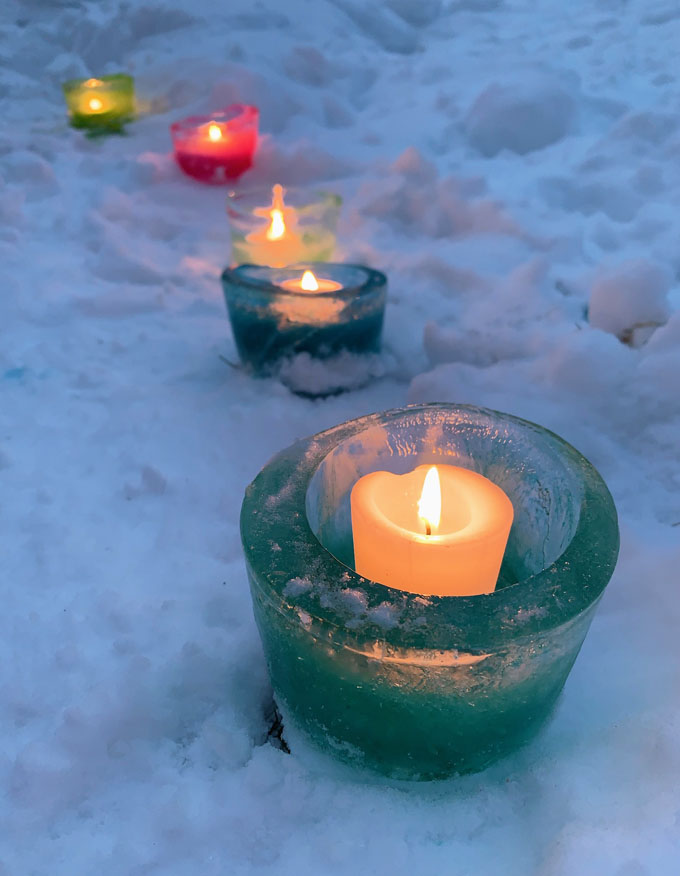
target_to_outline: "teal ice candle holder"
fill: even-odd
[[[383,273],[361,265],[329,263],[304,263],[283,268],[274,268],[257,265],[243,265],[225,270],[222,275],[223,288],[234,337],[241,361],[253,373],[264,376],[275,373],[283,361],[299,353],[307,353],[316,358],[327,358],[343,351],[364,354],[379,351],[388,281]]]
[[[616,563],[620,541],[614,503],[600,475],[580,453],[556,435],[528,421],[481,408],[431,403],[361,417],[294,444],[274,457],[248,487],[241,512],[241,532],[254,609],[275,696],[294,755],[296,739],[302,739],[339,760],[396,779],[431,780],[479,770],[526,742],[549,716],[567,678]],[[353,569],[350,491],[359,478],[377,469],[402,474],[422,464],[448,463],[471,469],[501,486],[514,505],[514,520],[496,591],[476,596],[433,597],[397,590],[361,577]]]
[[[134,117],[135,108],[134,82],[132,77],[126,74],[114,74],[96,78],[68,80],[62,86],[70,118],[70,122],[73,127],[86,129],[91,133],[102,133],[120,131],[125,123]]]

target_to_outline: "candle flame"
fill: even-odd
[[[271,223],[266,233],[267,240],[279,240],[285,233],[286,228],[282,212],[277,209],[273,209],[270,214],[271,218]]]
[[[103,84],[102,81],[96,78],[91,78],[87,80],[86,80],[84,84],[87,87],[95,87],[99,86]]]
[[[309,270],[305,270],[301,279],[301,289],[305,291],[318,291],[319,285],[313,272]]]
[[[214,122],[210,122],[208,129],[208,136],[211,141],[216,142],[222,139],[222,131],[220,127]]]
[[[288,240],[295,240],[295,233],[292,229],[297,225],[297,219],[294,208],[283,203],[283,197],[286,191],[283,186],[277,183],[272,189],[272,203],[267,207],[256,207],[253,212],[256,216],[260,216],[268,220],[266,229],[262,232],[267,240],[280,240],[284,237]]]
[[[103,102],[98,98],[94,97],[89,99],[89,108],[94,112],[100,111],[103,107]]]
[[[439,525],[441,516],[441,489],[439,475],[436,466],[432,466],[427,473],[418,505],[418,514],[425,524],[426,532],[429,536],[436,530]]]
[[[284,196],[284,188],[279,184],[275,184],[272,190],[272,202],[270,214],[271,223],[266,233],[267,240],[278,240],[286,233],[286,227],[283,215],[284,205],[283,194]]]

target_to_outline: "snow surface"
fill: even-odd
[[[4,279],[0,303],[0,542],[4,575],[0,643],[0,873],[4,876],[310,874],[632,876],[677,875],[680,857],[680,603],[677,584],[680,561],[680,293],[680,7],[672,0],[286,0],[140,0],[4,0],[0,29],[0,247]],[[560,432],[592,460],[607,479],[621,512],[622,557],[553,721],[533,745],[479,775],[429,786],[389,788],[366,776],[335,773],[265,743],[270,691],[252,616],[237,527],[243,489],[272,454],[295,439],[364,413],[419,400],[474,402],[525,416]],[[242,184],[324,183],[345,196],[340,255],[387,270],[391,285],[383,357],[366,387],[319,402],[297,397],[275,381],[254,381],[226,362],[237,360],[217,277],[230,254],[223,193],[182,177],[169,156],[169,121],[236,100],[259,104],[264,135],[257,166]],[[146,114],[124,136],[92,141],[67,127],[59,84],[64,78],[122,70],[133,72]],[[667,324],[638,337],[624,319]],[[298,366],[322,386],[324,375],[308,362]],[[591,291],[596,325],[586,322]]]

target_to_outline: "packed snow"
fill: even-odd
[[[234,0],[4,0],[0,14],[0,246],[4,287],[0,302],[0,542],[3,606],[0,622],[0,873],[4,876],[211,876],[388,874],[392,876],[676,876],[680,859],[680,598],[680,386],[680,7],[670,0]],[[553,720],[532,745],[480,774],[435,784],[392,786],[268,743],[272,696],[251,609],[237,526],[243,491],[270,456],[297,438],[365,413],[423,400],[470,402],[525,416],[562,434],[598,467],[613,492],[621,516],[622,556]],[[353,391],[315,401],[293,394],[278,380],[254,380],[239,368],[218,278],[230,255],[224,191],[183,177],[170,156],[169,122],[237,100],[260,106],[262,135],[256,166],[238,185],[320,184],[344,196],[338,256],[385,270],[391,281],[382,357],[344,363]],[[120,71],[134,74],[142,116],[123,135],[91,140],[68,127],[59,84],[67,78]],[[326,367],[302,359],[288,373],[323,390]]]

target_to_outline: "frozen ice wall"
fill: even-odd
[[[158,0],[154,2],[5,0],[0,11],[0,240],[0,562],[3,612],[0,621],[0,873],[8,876],[338,874],[675,876],[678,858],[679,682],[680,444],[680,210],[680,9],[671,0],[333,0]],[[482,774],[431,787],[391,788],[283,753],[265,742],[270,696],[243,569],[237,523],[243,489],[269,457],[292,440],[360,414],[422,400],[473,402],[527,417],[563,434],[603,472],[621,509],[622,558],[552,723],[534,745]],[[230,256],[223,192],[183,178],[170,158],[169,122],[235,100],[258,104],[264,134],[256,166],[242,184],[324,184],[345,197],[339,256],[384,269],[391,278],[384,353],[380,361],[340,363],[351,385],[362,384],[362,368],[376,379],[354,392],[311,403],[272,381],[254,382],[239,370],[217,277]],[[120,71],[134,74],[144,115],[123,136],[90,141],[67,127],[59,83],[68,77]],[[321,388],[327,372],[304,359],[291,366],[292,379]]]

